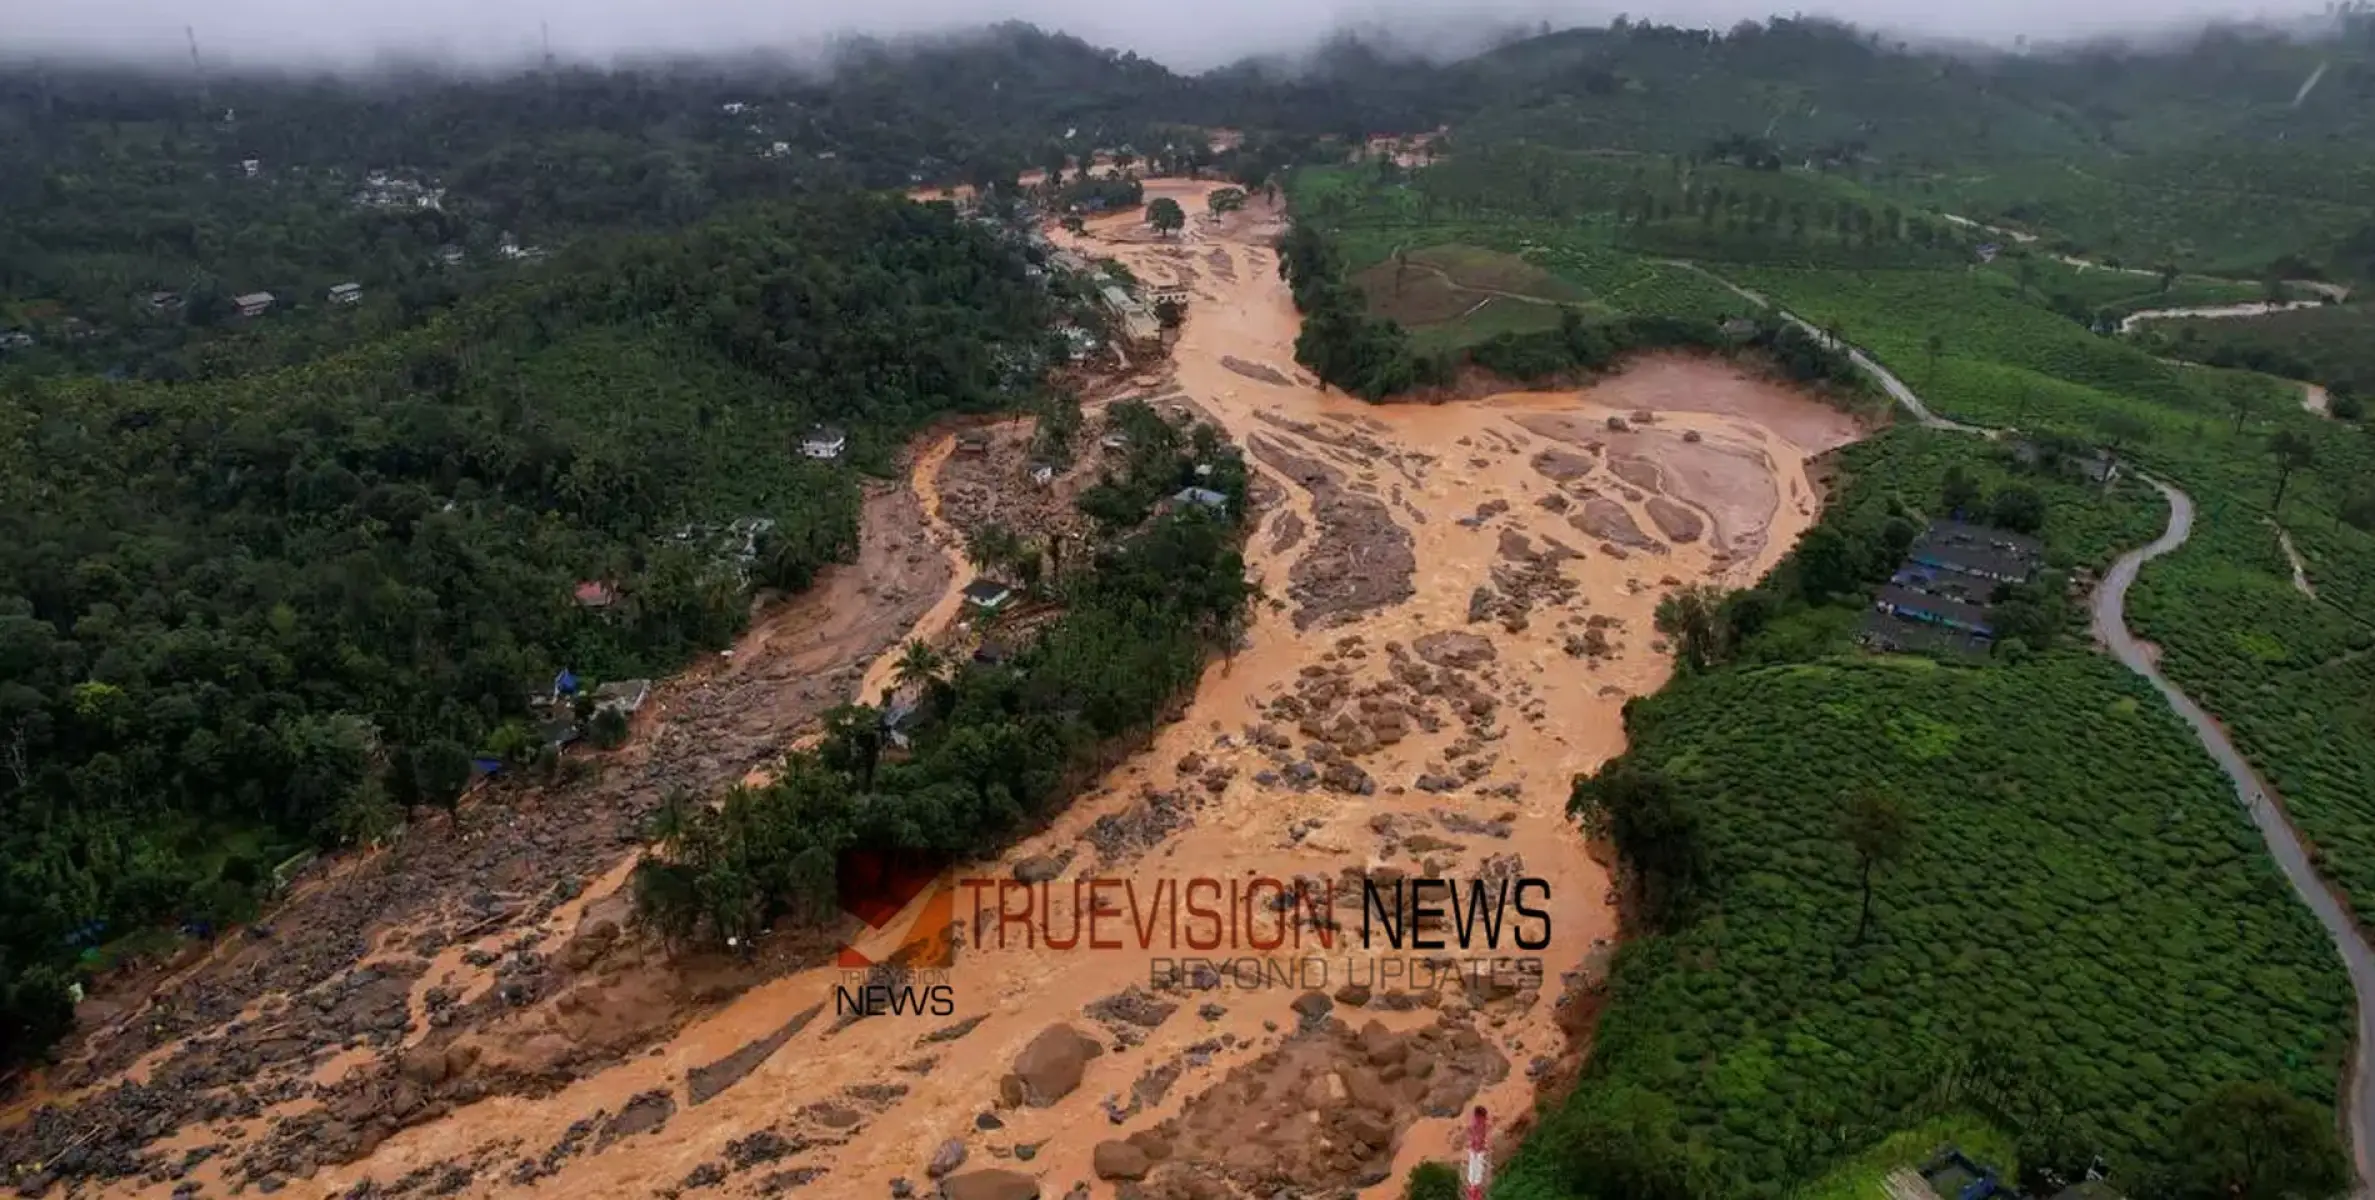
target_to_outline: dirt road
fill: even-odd
[[[1278,921],[1304,952],[1267,951],[1249,899],[1239,941],[1056,949],[989,919],[948,971],[954,1010],[943,1016],[836,1017],[837,968],[795,972],[752,987],[697,962],[673,966],[618,930],[630,818],[656,803],[656,780],[607,809],[571,795],[547,835],[586,825],[585,882],[541,916],[421,949],[397,984],[384,1041],[308,1067],[321,1082],[175,1132],[154,1181],[116,1191],[166,1196],[182,1158],[210,1195],[261,1166],[249,1142],[331,1141],[358,1156],[280,1162],[273,1177],[295,1195],[766,1195],[802,1185],[832,1197],[922,1194],[941,1173],[982,1195],[1111,1195],[1109,1180],[1141,1175],[1149,1200],[1254,1192],[1278,1182],[1391,1196],[1413,1163],[1456,1154],[1460,1115],[1482,1103],[1507,1126],[1529,1110],[1537,1087],[1568,1077],[1616,929],[1609,877],[1563,816],[1571,779],[1622,750],[1621,703],[1662,684],[1670,664],[1652,624],[1657,599],[1687,581],[1750,582],[1806,529],[1817,507],[1805,460],[1857,435],[1845,416],[1715,361],[1655,358],[1581,393],[1517,394],[1461,405],[1372,407],[1310,385],[1291,358],[1298,321],[1276,272],[1277,211],[1261,207],[1158,241],[1134,213],[1094,223],[1083,238],[1148,281],[1184,284],[1195,298],[1160,395],[1176,393],[1247,448],[1265,504],[1247,552],[1268,598],[1237,651],[1212,667],[1183,714],[1036,837],[965,875],[1042,880],[1040,932],[1077,931],[1084,906],[1120,925],[1169,882],[1415,877],[1542,882],[1548,947],[1460,951],[1356,947],[1361,908],[1339,905],[1332,946],[1313,912]],[[744,738],[693,774],[720,786],[764,760],[757,734],[884,671],[881,654],[953,603],[952,531],[909,499],[904,548],[868,553],[895,573],[897,598],[829,581],[816,612],[769,622],[726,668],[668,691],[666,720],[713,692],[708,725]],[[1072,884],[1093,876],[1132,887],[1125,914]],[[1151,182],[1200,216],[1211,184]],[[545,931],[529,972],[508,949],[528,924]],[[907,493],[934,491],[941,444],[919,461]],[[1179,959],[1254,956],[1270,967],[1189,969]],[[858,947],[878,956],[909,932],[904,916]],[[480,1025],[434,1026],[435,1012],[499,1011]],[[371,1114],[408,1102],[410,1116],[394,1127]],[[400,907],[372,933],[418,924]]]

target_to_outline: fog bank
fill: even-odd
[[[458,65],[490,66],[534,59],[545,47],[571,61],[606,62],[622,56],[795,51],[841,33],[893,35],[968,27],[1015,18],[1143,55],[1180,70],[1199,70],[1251,54],[1295,52],[1344,27],[1381,27],[1443,55],[1471,51],[1498,29],[1547,21],[1556,27],[1603,24],[1618,13],[1673,24],[1721,27],[1774,14],[1773,0],[1659,0],[1646,4],[1534,0],[891,0],[346,0],[17,0],[0,26],[0,50],[186,64],[190,26],[209,65],[365,66],[392,56],[433,58]],[[2010,41],[2163,31],[2219,18],[2295,18],[2323,11],[2323,0],[2112,0],[2081,6],[2054,0],[1987,0],[1955,6],[1919,0],[1823,0],[1790,11],[1834,17],[1897,35]]]

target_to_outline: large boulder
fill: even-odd
[[[1092,1167],[1099,1179],[1134,1181],[1144,1179],[1151,1166],[1149,1157],[1142,1148],[1127,1141],[1109,1140],[1097,1144],[1093,1150]]]
[[[940,1184],[941,1200],[1039,1200],[1042,1194],[1038,1182],[1030,1176],[1011,1170],[993,1168],[973,1171],[944,1178]]]
[[[1088,1061],[1102,1053],[1102,1046],[1067,1024],[1058,1023],[1045,1029],[1029,1043],[1013,1063],[1012,1072],[1002,1081],[1001,1091],[1007,1102],[1035,1107],[1049,1107],[1079,1087]]]
[[[1423,659],[1438,666],[1467,670],[1496,660],[1496,651],[1492,642],[1482,636],[1462,631],[1443,631],[1424,635],[1413,641],[1413,650]]]
[[[1041,854],[1027,857],[1016,862],[1012,870],[1013,877],[1023,883],[1034,884],[1052,881],[1062,874],[1067,865],[1065,859],[1052,855]]]
[[[965,1162],[968,1151],[963,1141],[952,1138],[944,1141],[929,1161],[926,1171],[928,1177],[937,1179],[949,1175]]]

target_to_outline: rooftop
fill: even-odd
[[[967,584],[962,593],[967,600],[980,605],[989,606],[1002,603],[1013,595],[1013,590],[1010,586],[987,578],[978,578]]]
[[[1957,521],[1934,521],[1912,545],[1909,556],[1915,561],[1997,578],[2025,579],[2033,573],[2043,558],[2043,545],[2036,539],[2004,530]]]
[[[1977,630],[1992,629],[1983,605],[1914,589],[1892,583],[1880,588],[1876,594],[1876,602],[1902,613],[1921,613],[1945,620],[1958,627]]]
[[[630,714],[638,710],[647,698],[652,687],[649,679],[627,679],[602,684],[594,691],[594,699],[598,707],[612,707]]]

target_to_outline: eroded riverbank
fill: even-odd
[[[838,1197],[930,1190],[935,1164],[970,1186],[1031,1186],[1050,1197],[1138,1172],[1148,1197],[1185,1197],[1270,1177],[1392,1196],[1412,1163],[1456,1154],[1459,1115],[1479,1103],[1507,1120],[1529,1111],[1536,1087],[1571,1070],[1573,1016],[1616,932],[1609,877],[1564,817],[1569,780],[1622,750],[1621,703],[1662,684],[1670,666],[1652,625],[1659,596],[1686,582],[1748,583],[1769,567],[1815,516],[1806,459],[1857,435],[1846,416],[1715,361],[1654,357],[1581,393],[1516,394],[1461,405],[1374,407],[1312,387],[1292,362],[1297,320],[1276,271],[1277,211],[1257,209],[1160,240],[1133,213],[1091,224],[1079,247],[1192,294],[1185,331],[1144,395],[1201,412],[1247,449],[1264,502],[1247,554],[1269,597],[1237,652],[1211,667],[1186,711],[1044,831],[965,875],[1050,881],[1042,930],[1074,927],[1071,883],[1095,876],[1155,892],[1164,881],[1344,880],[1347,871],[1543,882],[1551,945],[1522,955],[1504,934],[1498,955],[1539,959],[1541,971],[1418,971],[1440,952],[1322,952],[1286,986],[1242,987],[1232,973],[1164,972],[1165,949],[967,945],[947,975],[955,1006],[946,1016],[836,1017],[836,967],[793,973],[694,1009],[699,1015],[653,1044],[508,1093],[471,1096],[471,1081],[580,1023],[626,1019],[601,993],[657,976],[665,961],[602,926],[624,917],[624,860],[550,917],[552,959],[575,964],[572,988],[535,1001],[508,1038],[456,1038],[376,1079],[436,1108],[344,1163],[280,1181],[295,1195],[770,1194],[796,1186]],[[958,582],[941,440],[915,466],[915,526],[903,562],[945,573],[942,593],[901,606],[912,633],[946,626]],[[349,1092],[289,1099],[264,1113],[338,1124]],[[880,685],[886,661],[874,656],[835,674],[842,689]],[[1150,182],[1200,216],[1210,184]],[[443,957],[406,970],[411,993],[442,986]],[[197,1148],[228,1135],[219,1123],[175,1142]],[[482,995],[498,987],[506,956],[493,954]],[[190,1174],[218,1191],[219,1159]],[[169,1180],[123,1190],[169,1195]],[[1046,1041],[1060,1023],[1085,1040]]]

